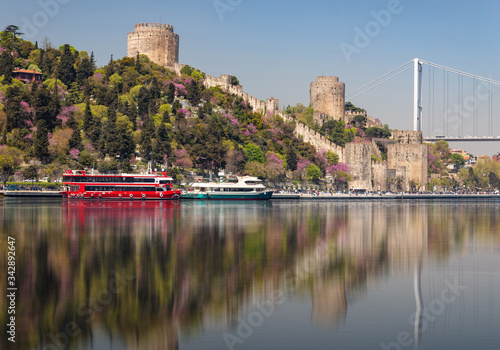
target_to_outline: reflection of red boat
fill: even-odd
[[[75,170],[66,170],[63,175],[63,184],[66,188],[62,195],[67,198],[104,199],[134,199],[145,200],[154,199],[158,200],[175,199],[179,198],[181,194],[181,190],[173,189],[172,185],[173,179],[167,176],[165,172],[157,172],[145,174],[98,175],[90,174],[86,174],[85,171]]]
[[[180,208],[179,201],[175,200],[162,201],[158,200],[99,200],[77,199],[69,199],[63,201],[63,223],[66,232],[70,235],[84,235],[88,234],[97,235],[107,235],[111,234],[116,235],[127,234],[131,235],[145,233],[164,236],[168,235],[179,222],[180,212]]]

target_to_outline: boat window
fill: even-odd
[[[140,192],[152,192],[156,191],[156,187],[146,186],[116,186],[110,185],[106,186],[100,185],[86,185],[85,187],[85,191],[114,191],[135,192],[133,191]]]
[[[159,187],[155,189],[157,190],[155,191],[159,192],[163,192],[164,190],[164,188]]]

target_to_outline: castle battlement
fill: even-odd
[[[317,81],[321,81],[334,82],[339,82],[339,77],[335,76],[318,76],[317,79]]]
[[[173,32],[174,29],[172,25],[159,23],[139,23],[134,26],[134,30],[135,32],[142,31],[156,31],[160,30],[161,31],[166,30],[172,32]]]

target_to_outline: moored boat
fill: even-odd
[[[214,182],[199,182],[191,184],[189,189],[183,196],[183,198],[190,199],[228,200],[268,200],[272,197],[273,191],[271,190],[267,190],[259,178],[246,176],[244,177],[238,177],[225,182],[218,183]]]
[[[173,179],[164,172],[149,172],[146,174],[115,174],[111,175],[103,174],[88,174],[84,171],[80,170],[66,170],[63,175],[63,184],[65,189],[62,193],[64,197],[70,198],[99,199],[118,199],[161,200],[176,199],[180,198],[181,190],[173,188]]]

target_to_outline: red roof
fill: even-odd
[[[12,72],[15,73],[24,73],[35,74],[44,75],[41,73],[37,72],[34,70],[17,69],[16,69]]]

